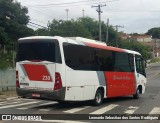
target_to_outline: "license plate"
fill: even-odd
[[[40,94],[32,94],[32,97],[40,97]]]

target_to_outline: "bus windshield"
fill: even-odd
[[[60,53],[59,49],[59,45],[57,41],[51,40],[40,40],[40,39],[35,41],[31,40],[27,40],[19,41],[18,46],[17,58],[17,62],[19,61],[23,61],[27,60],[32,61],[45,61],[56,62],[60,63],[61,61]]]

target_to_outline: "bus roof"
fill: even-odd
[[[59,37],[61,36],[32,36],[28,37],[20,38],[19,41],[33,39],[54,39]]]
[[[32,39],[57,39],[59,41],[58,39],[67,39],[62,41],[62,42],[66,42],[70,43],[81,44],[79,45],[83,44],[90,47],[98,48],[103,49],[116,51],[120,52],[124,52],[132,54],[141,55],[141,54],[135,51],[130,50],[126,49],[119,48],[110,46],[107,46],[107,44],[103,42],[95,40],[85,38],[79,37],[65,37],[67,38],[63,37],[65,38],[58,36],[32,36],[28,37],[21,38],[17,41],[20,41]]]

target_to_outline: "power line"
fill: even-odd
[[[99,20],[99,41],[102,41],[101,34],[101,16],[102,10],[101,12],[101,7],[106,6],[106,4],[104,5],[100,4],[96,6],[91,6],[94,7],[98,7],[98,9],[96,11],[98,12]]]
[[[47,25],[47,23],[41,21],[33,18],[29,18],[33,21],[35,21],[40,23],[43,24]]]
[[[28,23],[27,25],[38,29],[39,27],[36,26]]]
[[[33,24],[40,27],[46,28],[48,28],[41,25],[31,22],[28,23]]]
[[[80,4],[78,4],[82,2],[78,1],[80,2],[75,2],[73,3],[71,2],[67,4],[54,4],[40,5],[42,6],[38,5],[28,5],[28,7],[40,8],[44,8],[57,7],[64,7],[71,6],[75,6],[79,5],[77,6],[82,5],[87,5],[96,4],[100,4],[108,2],[118,1],[120,0],[115,0],[105,1],[107,0],[103,1],[95,0],[93,1],[94,0],[91,1],[87,1],[91,3],[86,3]],[[75,5],[76,4],[78,5]]]
[[[105,12],[160,12],[160,10],[124,10],[112,9],[108,9],[106,10],[102,10]]]
[[[52,6],[63,5],[70,4],[74,4],[86,2],[92,2],[92,0],[86,0],[88,1],[84,0],[86,1],[82,1],[70,2],[62,3],[52,4],[38,5],[29,5],[31,6],[35,6],[33,7],[37,6],[44,7],[47,6],[45,7]],[[98,0],[93,0],[96,1]]]

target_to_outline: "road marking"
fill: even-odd
[[[149,114],[160,114],[160,107],[156,107],[154,108],[153,108]]]
[[[4,102],[0,102],[0,104],[3,104],[9,102],[7,101],[2,101]]]
[[[58,103],[56,102],[47,102],[49,103],[44,103],[39,105],[39,106],[43,106],[53,104]]]
[[[26,105],[32,104],[40,102],[41,101],[34,101],[36,102],[31,102],[18,104],[13,105],[5,106],[0,107],[0,109],[8,108],[21,106]]]
[[[41,111],[45,111],[45,112],[53,110],[51,109],[38,109]]]
[[[47,102],[49,103],[44,103],[37,106],[38,105],[34,106],[31,106],[18,108],[16,109],[24,110],[37,107],[42,106],[43,106],[56,103],[57,102]],[[43,109],[42,108],[42,110],[43,110]],[[46,111],[47,111],[47,110],[46,109]]]
[[[20,108],[16,108],[18,109],[23,110],[29,109],[29,107],[24,107]]]
[[[9,105],[8,104],[18,103],[22,103],[19,101],[15,102],[6,102],[0,103],[0,105],[7,105],[5,104]]]
[[[90,113],[91,114],[102,114],[106,112],[111,110],[116,107],[120,105],[110,104],[112,105],[109,105],[105,107],[102,108]]]
[[[33,98],[29,99],[31,98],[19,98],[22,100],[31,101],[35,101],[37,99],[31,99]]]
[[[84,106],[86,107],[79,108],[75,108],[68,110],[62,112],[69,113],[74,113],[85,109],[91,107],[89,106]]]
[[[129,108],[128,110],[126,109],[127,110],[123,113],[128,114],[132,114],[140,107],[135,107],[131,106],[127,108]]]

